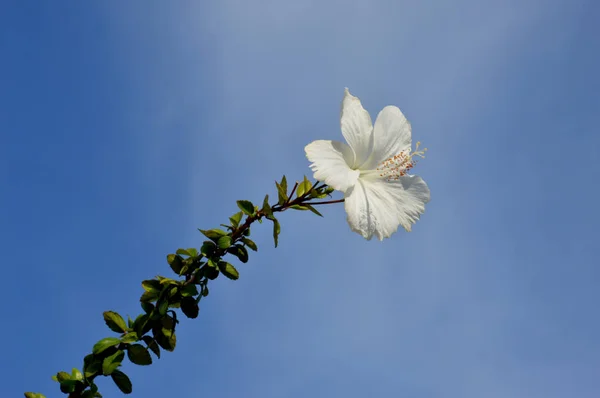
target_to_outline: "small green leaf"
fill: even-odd
[[[139,315],[134,322],[133,328],[136,333],[138,336],[142,336],[151,329],[152,325],[152,322],[150,322],[150,318],[149,314],[142,314],[144,315]]]
[[[175,329],[175,325],[179,322],[172,317],[168,315],[164,317],[160,320],[162,327],[170,331],[172,331]]]
[[[157,306],[158,312],[161,316],[165,315],[168,310],[168,304],[169,306],[168,300],[164,299],[162,299],[157,302]]]
[[[54,380],[60,382],[66,381],[67,380],[71,380],[71,376],[69,373],[62,371],[60,371],[54,376],[53,377]]]
[[[160,292],[156,291],[151,291],[153,292],[144,292],[140,298],[140,302],[153,302],[157,300],[160,295]]]
[[[110,374],[112,379],[120,390],[125,394],[130,394],[132,391],[132,384],[130,380],[126,374],[118,370],[116,370]]]
[[[224,231],[220,229],[203,230],[199,229],[200,232],[210,239],[217,239],[222,236],[227,235],[227,232]]]
[[[115,332],[120,333],[127,332],[128,328],[123,318],[117,313],[113,311],[105,311],[103,314],[104,320],[106,324],[111,330]]]
[[[129,345],[127,353],[129,360],[133,363],[139,365],[149,365],[152,363],[152,359],[147,349],[139,344]]]
[[[270,205],[268,201],[269,197],[270,196],[266,195],[263,202],[262,212],[266,215],[268,216],[272,216],[273,213]],[[260,218],[259,221],[261,221]]]
[[[231,247],[228,250],[229,253],[235,255],[241,262],[246,263],[247,263],[248,259],[248,253],[244,246],[239,245],[235,245]]]
[[[153,328],[153,335],[155,339],[159,346],[168,351],[171,352],[175,349],[176,343],[176,337],[175,333],[168,329],[164,328]]]
[[[176,285],[180,283],[174,279],[163,277],[159,275],[157,278],[162,286],[169,285]]]
[[[192,297],[184,297],[181,302],[181,308],[182,312],[189,318],[193,318],[192,319],[197,317],[199,313],[199,307],[197,301]]]
[[[312,206],[308,204],[305,204],[305,205],[308,209],[309,210],[315,214],[321,217],[323,217],[323,215]]]
[[[118,368],[121,364],[124,358],[124,352],[121,350],[117,350],[114,354],[107,357],[103,360],[102,367],[102,371],[105,376],[109,375]]]
[[[75,390],[75,386],[81,382],[74,380],[65,380],[60,383],[60,391],[66,394],[73,392]]]
[[[26,398],[46,398],[45,396],[40,393],[26,392],[24,393],[25,397]]]
[[[312,186],[312,185],[305,176],[304,181],[300,182],[297,188],[297,197],[301,197],[303,196],[311,190]]]
[[[148,314],[152,312],[154,310],[155,306],[151,303],[142,301],[140,304],[144,312]]]
[[[233,280],[237,280],[239,277],[239,273],[235,267],[231,264],[227,262],[223,261],[222,261],[220,262],[219,263],[219,268],[224,275],[228,278]]]
[[[138,341],[139,339],[136,332],[128,332],[128,333],[121,337],[121,342],[126,343],[132,343]]]
[[[72,380],[79,380],[79,381],[83,380],[83,374],[77,368],[73,368],[72,370],[71,377]]]
[[[243,212],[239,212],[230,217],[229,218],[233,227],[237,228],[242,219],[243,215]]]
[[[84,356],[84,364],[83,368],[84,374],[87,379],[91,377],[99,372],[102,366],[102,359],[92,354]]]
[[[189,257],[196,257],[198,254],[197,250],[195,248],[191,248],[185,249],[181,248],[176,251],[176,254],[181,255],[183,255]]]
[[[288,200],[287,189],[285,189],[277,182],[276,181],[276,185],[278,193],[278,204],[281,205],[282,205]]]
[[[303,210],[304,211],[309,209],[304,205],[299,205],[297,204],[295,205],[290,206],[291,209],[299,210]]]
[[[217,278],[219,274],[219,270],[216,268],[214,268],[209,266],[203,268],[204,272],[204,274],[208,279],[213,280]]]
[[[276,248],[278,245],[278,237],[280,233],[280,225],[277,219],[273,218],[271,221],[273,222],[273,232],[274,244]]]
[[[86,390],[81,394],[81,398],[102,398],[102,395],[96,391],[89,390]]]
[[[108,337],[100,340],[94,345],[93,350],[92,349],[93,354],[99,354],[107,349],[117,345],[121,343],[119,338],[112,337]]]
[[[157,343],[155,339],[149,336],[143,336],[143,340],[147,345],[149,349],[153,351],[157,358],[160,358],[160,348]]]
[[[201,249],[201,253],[206,257],[211,257],[215,250],[216,250],[216,246],[214,242],[210,241],[205,241],[202,246]]]
[[[198,294],[198,291],[195,285],[193,284],[188,284],[190,285],[186,285],[182,290],[181,288],[181,295],[184,297],[194,296]]]
[[[221,249],[226,249],[230,247],[232,242],[232,241],[230,236],[223,236],[217,240],[217,246]]]
[[[181,274],[181,270],[184,264],[183,262],[183,258],[181,256],[173,254],[169,254],[167,257],[167,260],[172,270],[177,274]]]
[[[209,290],[207,286],[204,286],[202,290],[202,296],[205,297],[209,295]]]
[[[241,238],[242,242],[249,248],[254,251],[256,251],[258,250],[257,246],[255,242],[247,238]]]
[[[238,206],[243,213],[249,216],[253,216],[255,212],[255,208],[251,201],[244,200],[238,200],[237,203]]]

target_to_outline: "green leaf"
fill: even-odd
[[[222,261],[220,262],[219,263],[219,268],[224,275],[228,278],[233,280],[237,280],[239,277],[239,273],[235,267],[231,264],[227,262],[223,261]]]
[[[140,303],[142,308],[145,313],[149,314],[153,311],[155,307],[152,303],[146,302],[142,302]]]
[[[309,210],[315,214],[321,217],[323,217],[323,215],[312,206],[308,204],[303,205],[306,206],[308,209]]]
[[[255,212],[255,208],[251,201],[243,200],[238,200],[237,203],[238,206],[243,213],[249,216],[253,216]]]
[[[65,380],[60,383],[60,391],[66,394],[73,392],[75,390],[75,386],[81,382],[74,380]]]
[[[159,275],[157,278],[162,286],[169,285],[176,285],[180,283],[174,279],[163,277]]]
[[[215,239],[215,240],[222,236],[227,235],[227,232],[224,231],[220,229],[203,230],[199,229],[200,232],[210,239]]]
[[[232,240],[230,236],[223,236],[217,240],[217,246],[221,249],[226,249],[230,247],[232,242]]]
[[[270,196],[266,195],[263,201],[263,205],[262,210],[263,213],[268,216],[272,216],[273,213],[270,205],[268,201],[269,197]],[[260,218],[259,221],[261,221]]]
[[[209,290],[207,286],[204,286],[202,290],[202,296],[205,297],[209,295]]]
[[[171,352],[175,349],[176,343],[176,337],[175,333],[168,329],[164,328],[156,327],[158,328],[153,328],[153,335],[155,339],[159,346],[166,350]]]
[[[129,315],[128,314],[128,319],[127,323],[129,328],[132,328],[133,326],[133,321]]]
[[[147,349],[139,344],[129,345],[127,353],[129,360],[133,363],[139,365],[149,365],[152,363],[152,359]]]
[[[256,251],[258,250],[257,246],[255,242],[247,238],[241,238],[242,242],[249,248],[254,251]]]
[[[149,336],[143,336],[143,340],[147,345],[150,350],[153,351],[157,358],[160,358],[160,348],[157,343],[155,339]]]
[[[175,273],[179,275],[181,274],[181,270],[184,264],[183,259],[180,255],[170,254],[167,256],[167,260],[171,268]]]
[[[144,292],[140,298],[141,303],[142,302],[152,302],[157,300],[160,295],[160,291],[156,290],[152,290],[154,291],[148,291]]]
[[[181,288],[181,295],[184,297],[194,296],[198,294],[198,291],[195,285],[193,284],[188,284],[190,285],[186,285],[182,290]]]
[[[204,274],[208,279],[213,280],[217,278],[219,274],[219,270],[216,268],[214,268],[209,266],[203,268],[204,272]]]
[[[134,322],[133,328],[136,333],[138,336],[142,336],[151,329],[152,325],[152,322],[150,322],[150,318],[149,314],[142,314],[144,315],[139,315]]]
[[[125,394],[130,394],[132,391],[132,384],[130,380],[126,374],[118,370],[116,370],[110,374],[112,379],[120,390]]]
[[[102,366],[102,359],[92,354],[90,354],[84,357],[84,364],[83,369],[85,377],[88,378],[92,377],[100,371]]]
[[[169,304],[167,299],[162,299],[157,302],[157,306],[158,312],[161,316],[165,315],[168,310],[168,306]]]
[[[216,246],[214,242],[210,241],[205,241],[202,246],[201,249],[201,253],[206,257],[211,257],[215,250],[216,250]]]
[[[282,185],[277,182],[276,181],[276,185],[278,193],[278,203],[279,205],[283,205],[288,199],[287,190],[287,188],[283,188]]]
[[[304,205],[299,205],[298,204],[290,206],[291,209],[300,210],[302,210],[305,211],[309,209]]]
[[[138,336],[136,332],[128,332],[128,333],[121,337],[121,342],[126,343],[131,343],[135,342],[139,340]]]
[[[299,184],[297,188],[297,197],[301,197],[303,196],[311,190],[312,186],[312,184],[307,180],[306,176],[305,176],[303,181],[299,183]]]
[[[184,297],[181,302],[181,308],[182,312],[189,318],[193,318],[192,319],[197,317],[199,313],[199,307],[197,301],[192,297]]]
[[[62,382],[67,380],[71,380],[71,376],[69,373],[62,371],[58,372],[53,378],[55,381]]]
[[[198,254],[197,249],[193,248],[183,249],[181,248],[176,251],[176,254],[191,257],[196,257]]]
[[[104,320],[106,324],[111,330],[115,332],[120,333],[127,332],[128,328],[123,318],[117,313],[113,311],[105,311],[103,314]]]
[[[26,398],[46,398],[45,396],[40,393],[26,392],[24,393],[25,397]]]
[[[229,218],[233,227],[237,228],[242,219],[243,215],[243,212],[239,212],[230,217]]]
[[[273,232],[274,244],[276,248],[278,245],[278,237],[280,233],[280,225],[277,219],[273,218],[271,221],[273,222]]]
[[[248,253],[244,246],[239,245],[235,245],[231,247],[228,250],[229,253],[235,255],[241,262],[246,263],[247,263],[248,259]]]
[[[107,349],[115,346],[121,343],[119,338],[112,337],[108,337],[100,340],[94,345],[92,352],[97,355],[101,353]]]
[[[121,364],[124,358],[124,352],[121,350],[117,350],[114,354],[107,357],[103,360],[102,367],[102,371],[105,376],[109,375],[118,368]]]
[[[89,390],[86,390],[81,394],[81,398],[102,398],[102,395],[96,391]]]
[[[72,370],[71,377],[72,380],[79,380],[79,381],[83,380],[83,374],[77,368],[73,368]]]

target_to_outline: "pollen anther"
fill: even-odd
[[[414,167],[419,160],[417,157],[423,158],[427,148],[424,148],[419,151],[420,142],[416,142],[415,151],[411,153],[410,148],[406,151],[403,151],[398,154],[391,157],[383,162],[377,169],[380,173],[380,176],[390,181],[397,180],[401,177],[407,175],[410,170]]]

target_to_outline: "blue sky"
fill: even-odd
[[[292,181],[310,173],[302,148],[314,139],[340,139],[339,109],[344,87],[349,87],[373,116],[386,104],[398,105],[413,124],[413,137],[429,148],[428,155],[415,169],[431,187],[432,200],[411,233],[399,232],[386,242],[366,241],[348,229],[342,205],[324,207],[324,220],[305,213],[282,215],[280,247],[273,250],[269,225],[259,225],[252,231],[260,250],[241,269],[240,281],[216,280],[197,320],[184,320],[179,330],[177,350],[146,368],[125,366],[134,383],[134,397],[202,395],[223,397],[386,396],[480,398],[595,397],[600,389],[600,332],[597,247],[599,155],[600,71],[599,5],[592,1],[315,1],[295,2],[223,0],[219,2],[51,2],[4,1],[0,7],[0,244],[4,262],[1,396],[18,396],[28,389],[59,397],[52,373],[77,366],[96,340],[109,335],[100,315],[106,309],[137,315],[140,280],[169,272],[164,256],[180,247],[198,246],[203,238],[195,229],[215,227],[236,210],[235,199],[261,200],[265,193],[274,194],[273,180],[285,173]],[[118,395],[110,380],[101,380],[105,397]]]

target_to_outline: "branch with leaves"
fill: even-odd
[[[99,376],[110,377],[124,394],[132,393],[132,384],[129,378],[121,369],[126,356],[134,364],[143,366],[152,364],[152,353],[160,359],[161,350],[172,351],[176,348],[176,328],[179,323],[177,308],[188,318],[197,318],[200,301],[209,294],[208,282],[215,279],[221,274],[232,280],[239,279],[239,273],[235,266],[223,258],[227,255],[233,255],[239,262],[246,263],[249,258],[248,249],[258,251],[257,244],[249,238],[252,224],[257,221],[261,224],[264,218],[272,222],[274,243],[277,248],[281,225],[275,215],[289,209],[309,211],[322,216],[313,206],[343,202],[343,200],[318,201],[329,196],[334,190],[325,184],[311,183],[305,176],[303,181],[295,183],[289,193],[285,175],[280,182],[276,182],[278,201],[271,205],[266,194],[261,208],[246,200],[236,201],[240,211],[229,217],[230,224],[220,224],[225,229],[198,230],[208,239],[203,242],[199,250],[195,248],[180,249],[166,257],[172,271],[177,275],[176,279],[161,276],[141,282],[144,292],[140,298],[143,313],[132,319],[128,317],[127,321],[117,312],[107,311],[103,314],[106,325],[120,336],[103,338],[94,345],[91,353],[84,357],[82,371],[74,368],[71,373],[60,371],[52,378],[60,384],[60,390],[70,398],[86,398],[101,397],[96,380]],[[27,392],[25,398],[44,398],[43,394]]]
[[[321,216],[314,206],[344,202],[349,227],[369,241],[373,236],[381,240],[388,238],[401,226],[408,232],[424,211],[430,197],[429,187],[421,177],[408,174],[427,149],[419,150],[419,142],[413,152],[411,126],[398,107],[386,106],[378,115],[374,125],[360,101],[346,89],[342,100],[341,129],[347,143],[325,140],[314,141],[304,148],[317,182],[313,184],[305,177],[288,192],[286,177],[277,183],[278,201],[271,205],[267,194],[260,209],[248,200],[237,201],[240,211],[229,218],[230,225],[220,224],[224,229],[199,230],[208,240],[204,241],[199,251],[195,248],[180,249],[166,257],[172,270],[180,279],[161,277],[141,282],[144,292],[140,299],[144,313],[126,322],[121,315],[112,311],[104,311],[104,319],[108,327],[120,336],[103,338],[93,346],[92,353],[84,358],[83,371],[59,372],[52,378],[60,383],[60,390],[71,398],[86,398],[101,397],[95,379],[100,376],[110,377],[125,395],[132,392],[131,380],[120,369],[126,355],[131,362],[138,365],[150,365],[152,361],[151,351],[159,359],[162,350],[173,351],[176,345],[177,308],[188,318],[197,318],[201,299],[209,294],[208,281],[216,279],[220,274],[234,280],[240,277],[234,265],[222,258],[227,255],[235,256],[242,263],[248,262],[248,249],[257,251],[257,244],[249,239],[251,225],[256,221],[268,220],[272,222],[274,243],[277,248],[280,224],[274,214],[290,209],[309,211]],[[334,190],[342,192],[345,199],[324,201]],[[25,393],[26,398],[45,398],[39,393]]]

